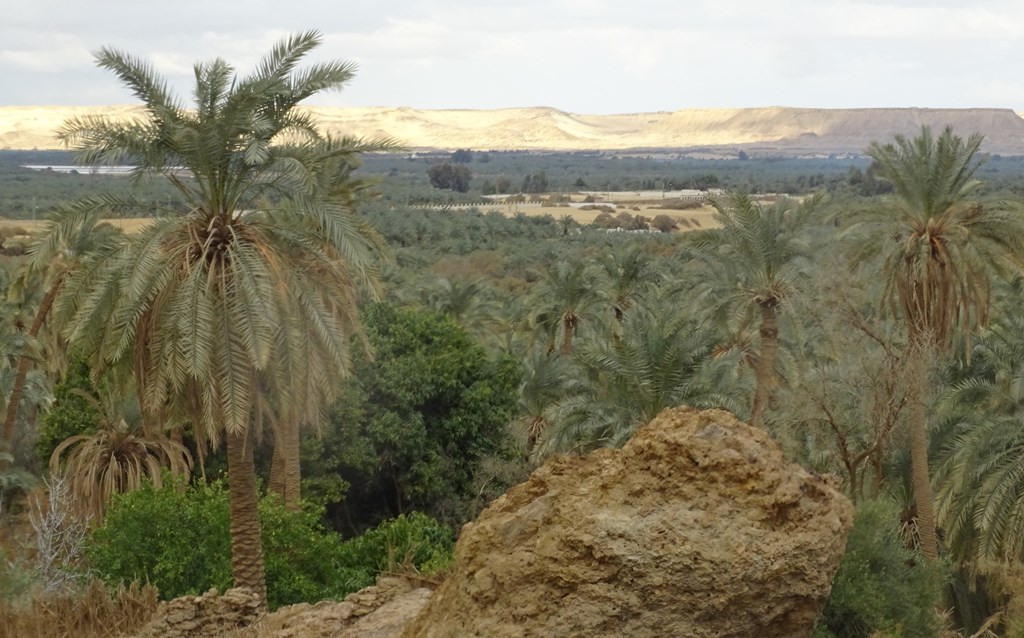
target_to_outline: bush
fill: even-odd
[[[354,591],[373,584],[378,574],[385,571],[406,571],[411,570],[428,578],[445,572],[450,568],[454,558],[454,540],[450,529],[424,514],[414,512],[408,516],[403,515],[380,524],[377,528],[345,542],[342,551],[343,572],[347,589]]]
[[[185,488],[171,485],[158,489],[149,484],[141,490],[115,497],[104,523],[91,536],[88,551],[94,570],[107,582],[113,584],[138,580],[156,585],[163,599],[199,594],[213,587],[223,591],[231,586],[229,518],[228,494],[223,484]],[[337,598],[372,584],[380,571],[401,563],[427,574],[441,570],[450,562],[453,550],[452,532],[425,515],[415,514],[390,521],[360,537],[347,541],[321,527],[319,513],[311,508],[297,512],[286,510],[274,494],[260,500],[260,517],[265,557],[268,603],[272,609],[289,604]]]
[[[889,636],[903,638],[932,638],[939,635],[939,620],[934,610],[942,600],[945,577],[941,566],[923,561],[918,553],[906,547],[898,528],[899,515],[896,505],[880,499],[864,503],[858,507],[844,557],[834,581],[832,591],[814,634],[814,638],[861,638]]]
[[[63,441],[75,435],[90,434],[97,430],[102,416],[83,394],[97,398],[97,392],[90,378],[90,368],[85,358],[79,354],[73,354],[68,368],[60,382],[54,388],[54,401],[43,414],[40,422],[37,449],[40,462],[44,467],[48,465],[54,449]]]

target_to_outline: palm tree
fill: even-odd
[[[571,353],[573,339],[576,335],[582,322],[591,315],[593,309],[599,299],[595,278],[582,261],[572,263],[562,261],[546,271],[540,284],[534,292],[539,308],[534,314],[534,320],[537,326],[546,333],[548,340],[548,352],[554,352],[558,333],[561,332],[561,354],[566,356]]]
[[[219,59],[195,65],[195,111],[186,110],[147,63],[107,47],[97,53],[98,65],[114,72],[145,105],[142,118],[115,122],[101,115],[67,120],[59,135],[83,163],[135,163],[134,176],[166,178],[184,197],[189,209],[183,214],[161,216],[139,233],[124,238],[114,249],[94,252],[69,277],[54,310],[67,321],[66,335],[99,364],[131,360],[143,414],[157,421],[171,409],[187,412],[198,434],[213,443],[226,440],[231,508],[232,566],[236,586],[249,587],[265,602],[265,583],[253,453],[259,425],[275,416],[298,423],[315,420],[347,371],[349,342],[357,330],[356,301],[359,286],[373,282],[372,258],[377,243],[353,212],[342,178],[360,152],[390,145],[321,135],[309,115],[295,108],[302,100],[318,92],[342,87],[353,77],[353,65],[335,60],[298,68],[300,61],[320,43],[319,33],[307,32],[280,41],[249,76],[239,77],[228,63]]]
[[[726,361],[711,356],[714,344],[713,337],[667,306],[655,310],[638,306],[626,312],[622,326],[623,332],[619,340],[593,339],[581,346],[575,358],[581,367],[576,389],[548,408],[543,415],[550,424],[542,433],[534,455],[541,456],[557,451],[588,451],[597,447],[620,446],[631,437],[636,428],[647,423],[666,408],[684,404],[702,408],[719,407],[736,410],[731,395],[733,381]]]
[[[73,436],[65,440],[55,448],[50,460],[50,474],[64,476],[68,481],[70,493],[81,513],[97,523],[102,522],[111,495],[139,489],[146,480],[160,488],[164,469],[169,470],[173,475],[188,476],[192,467],[192,456],[184,446],[158,432],[150,432],[133,418],[126,416],[126,410],[115,401],[112,394],[106,397],[106,405],[102,405],[92,396],[83,392],[75,392],[91,404],[102,416],[101,426],[96,432]]]
[[[550,425],[549,411],[555,403],[569,393],[579,389],[580,382],[565,358],[557,357],[534,349],[523,362],[523,377],[520,385],[518,406],[519,416],[512,426],[524,436],[527,454],[531,453]]]
[[[939,426],[933,436],[932,447],[939,449],[934,479],[936,490],[936,518],[943,523],[948,545],[957,558],[978,563],[1019,559],[1024,553],[1024,455],[1024,358],[1024,321],[1013,306],[1004,306],[1009,311],[984,330],[974,348],[967,375],[943,394],[936,408]],[[1021,282],[1017,281],[1011,290],[1019,296]]]
[[[745,194],[733,193],[724,201],[713,201],[720,228],[701,231],[693,236],[696,247],[714,262],[709,270],[708,287],[722,309],[738,307],[755,310],[760,314],[759,328],[760,346],[756,362],[756,382],[750,421],[756,427],[763,427],[765,411],[771,398],[775,379],[776,356],[779,345],[778,313],[793,291],[798,272],[798,259],[806,253],[807,245],[802,233],[806,230],[821,202],[817,196],[801,202],[785,198],[767,207]]]
[[[641,244],[636,243],[628,246],[609,251],[600,262],[606,281],[608,293],[614,305],[615,319],[621,324],[624,315],[661,277],[660,273],[655,269],[650,256]]]
[[[22,406],[28,372],[38,356],[33,347],[52,310],[53,304],[67,277],[77,266],[83,255],[114,239],[120,233],[117,229],[101,220],[101,213],[109,211],[102,200],[96,200],[93,206],[57,210],[48,221],[45,230],[34,238],[28,249],[28,256],[9,290],[9,297],[24,298],[29,289],[38,288],[44,291],[28,330],[26,351],[18,358],[16,374],[6,407],[0,450],[10,452],[15,434],[17,418]],[[5,463],[0,457],[0,467]]]
[[[967,335],[987,320],[992,271],[1000,275],[1019,271],[1024,265],[1024,219],[1014,207],[1004,202],[973,201],[971,197],[979,183],[973,177],[983,160],[978,155],[983,136],[975,134],[964,141],[948,127],[937,137],[925,126],[914,139],[899,135],[889,144],[872,143],[868,150],[875,174],[893,185],[893,193],[880,206],[859,213],[854,228],[863,233],[858,259],[880,255],[883,285],[883,299],[899,312],[906,327],[908,356],[921,359],[931,350],[947,351],[957,331]],[[928,368],[921,365],[920,372],[909,379],[908,412],[915,506],[922,553],[930,559],[938,554],[928,459],[927,411],[924,399]]]

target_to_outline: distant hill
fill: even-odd
[[[887,141],[896,133],[914,134],[924,124],[937,129],[950,124],[963,136],[977,131],[986,135],[985,151],[1006,155],[1024,155],[1024,119],[1011,109],[936,109],[914,108],[816,109],[778,107],[739,109],[701,109],[614,115],[580,115],[545,107],[486,110],[426,110],[380,107],[343,108],[315,107],[309,109],[329,132],[367,137],[393,137],[410,149],[543,150],[648,150],[667,149],[730,154],[742,149],[756,155],[819,155],[861,153],[872,140]],[[137,107],[0,107],[0,149],[59,149],[55,133],[64,120],[74,115],[107,114],[129,117],[138,112]]]

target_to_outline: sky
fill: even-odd
[[[896,107],[962,108],[981,107],[1024,109],[1024,3],[1020,0],[533,0],[245,0],[4,0],[0,18],[0,105],[109,105],[135,102],[114,75],[93,65],[93,52],[106,45],[148,60],[185,99],[191,94],[193,63],[221,56],[245,75],[272,45],[290,33],[314,29],[322,33],[323,43],[309,59],[344,59],[358,64],[358,74],[343,91],[320,95],[308,102],[315,105],[477,109],[546,106],[581,114],[599,114],[774,106],[821,108]]]

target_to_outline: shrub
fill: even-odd
[[[95,571],[110,584],[138,580],[155,584],[163,599],[204,592],[213,586],[222,591],[231,586],[228,492],[223,484],[217,484],[181,489],[181,485],[156,488],[151,485],[115,498],[105,520],[90,538],[89,553]],[[266,567],[268,603],[272,609],[282,605],[341,597],[373,583],[379,572],[402,562],[427,575],[441,570],[450,562],[453,549],[452,532],[424,514],[415,514],[390,521],[360,537],[347,541],[322,527],[319,512],[311,508],[296,512],[286,510],[275,495],[269,495],[259,502]]]
[[[454,542],[451,530],[425,514],[415,512],[381,523],[378,527],[344,543],[342,554],[343,571],[347,588],[354,591],[373,584],[378,573],[388,571],[413,571],[426,577],[434,576],[449,570],[454,558]]]
[[[901,638],[932,638],[939,635],[939,619],[934,610],[942,600],[945,577],[940,565],[923,561],[918,553],[906,547],[898,529],[899,513],[893,503],[881,499],[866,502],[858,507],[853,528],[848,539],[846,552],[834,581],[832,591],[814,634],[814,638],[867,638],[871,636],[897,636]]]
[[[678,224],[676,220],[664,214],[658,214],[651,221],[651,226],[662,233],[667,233],[677,229],[678,228]]]

